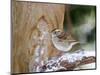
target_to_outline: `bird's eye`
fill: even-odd
[[[57,34],[57,32],[54,32],[54,34]]]

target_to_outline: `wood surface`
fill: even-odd
[[[58,4],[41,3],[28,2],[24,2],[16,1],[13,0],[12,3],[12,48],[11,53],[12,51],[12,55],[11,58],[12,56],[11,62],[12,60],[11,69],[12,73],[24,73],[29,72],[29,63],[31,59],[35,52],[34,50],[35,50],[36,45],[34,41],[32,39],[35,35],[36,37],[37,39],[41,34],[41,33],[38,28],[37,26],[38,24],[41,20],[47,24],[48,30],[49,32],[53,30],[54,28],[58,28],[63,29],[63,25],[65,9],[65,5],[61,4],[62,5]],[[52,42],[51,41],[47,42],[49,43],[48,50],[49,48],[47,57],[50,58],[57,55],[60,52],[56,50],[52,44]],[[42,58],[45,59],[45,57]],[[34,63],[34,60],[33,61]]]

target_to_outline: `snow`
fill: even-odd
[[[72,63],[76,61],[77,60],[81,60],[82,59],[84,55],[84,51],[82,50],[83,51],[80,50],[74,53],[67,53],[62,56],[61,57],[60,59],[64,60],[68,60],[69,63]]]
[[[35,36],[31,39],[35,40],[32,42],[34,43],[34,41],[35,41],[37,46],[36,45],[35,52],[32,59],[31,60],[29,64],[29,70],[32,71],[33,69],[33,72],[40,72],[40,66],[44,65],[46,62],[47,61],[48,61],[47,53],[48,51],[48,44],[50,41],[50,35],[48,31],[48,24],[45,22],[46,21],[41,19],[38,25],[37,26],[37,27],[40,32],[40,36],[36,37]],[[35,61],[32,61],[33,60]],[[32,62],[33,62],[33,63],[32,64]]]
[[[92,51],[86,51],[84,52],[84,56],[88,57],[89,56],[95,56],[95,49],[94,51],[90,50]]]
[[[48,61],[46,67],[47,65],[47,70],[46,68],[45,72],[54,71],[56,71],[60,69],[64,69],[65,68],[61,66],[60,63],[62,61],[66,61],[70,63],[72,63],[78,60],[82,60],[83,57],[94,56],[95,56],[95,51],[90,51],[78,50],[77,52],[73,53],[66,53],[60,57],[56,58],[58,57],[52,58],[52,59]]]

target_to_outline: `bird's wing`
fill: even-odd
[[[67,38],[67,36],[65,32],[62,32],[61,35],[58,36],[58,38],[62,40],[66,40]]]
[[[73,42],[77,42],[77,41],[70,33],[66,32],[62,32],[61,35],[58,36],[60,42],[68,42],[69,44]]]

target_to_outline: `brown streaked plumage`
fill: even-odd
[[[80,49],[80,43],[77,41],[79,40],[77,40],[68,32],[63,32],[62,30],[58,29],[54,29],[52,33],[52,41],[54,45],[58,50],[63,51],[69,52],[72,51],[79,49]]]
[[[66,32],[62,32],[60,36],[59,34],[58,38],[62,40],[59,41],[64,40],[72,40],[70,41],[68,42],[71,43],[69,42],[74,42],[78,41],[74,38],[73,37],[70,33]]]

